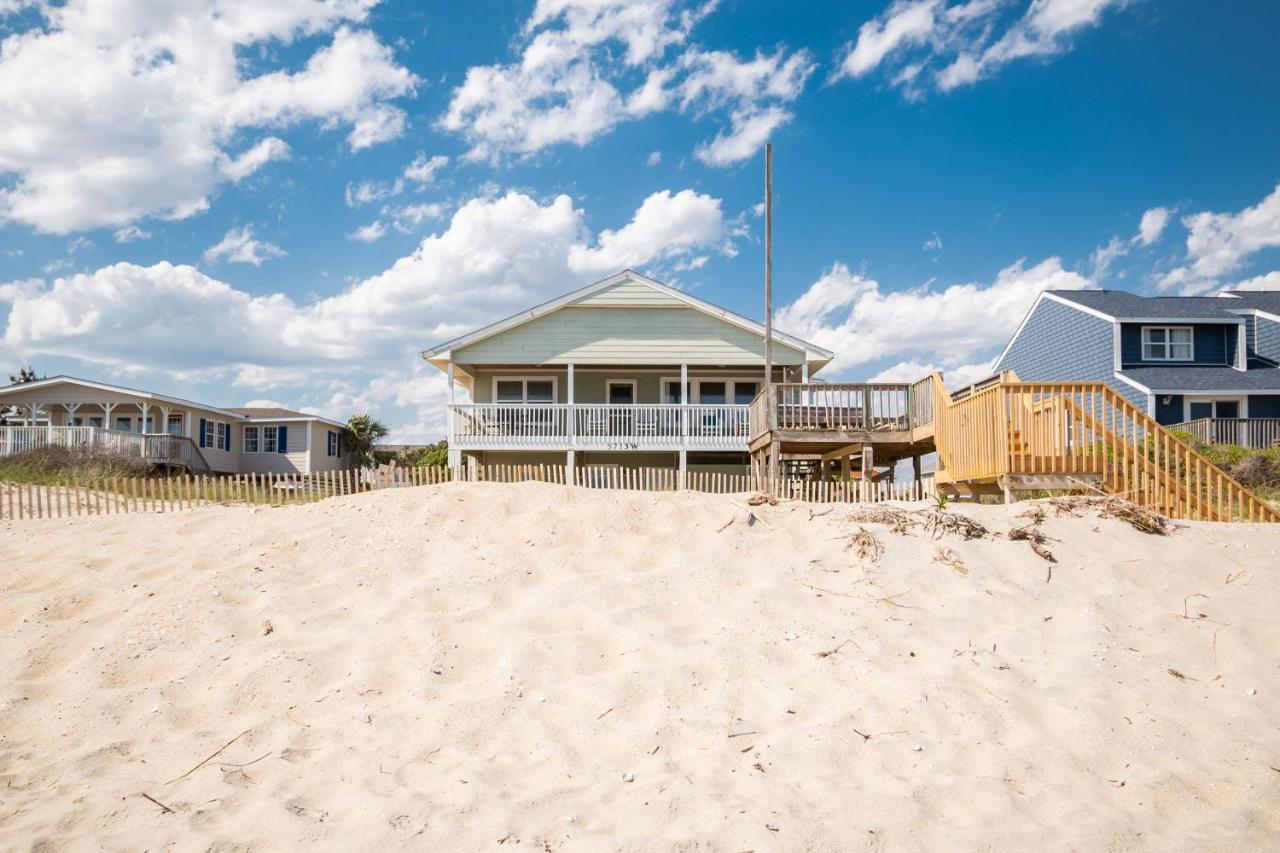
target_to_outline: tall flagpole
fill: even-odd
[[[773,147],[771,143],[765,143],[765,188],[764,205],[765,227],[764,249],[765,257],[765,335],[764,350],[766,387],[772,383],[773,360],[772,355],[772,186],[772,167]]]

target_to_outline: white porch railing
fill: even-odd
[[[190,438],[165,434],[145,434],[83,426],[42,426],[0,426],[0,456],[7,456],[48,446],[93,447],[109,453],[142,458],[151,464],[182,465],[194,473],[208,473],[210,469],[202,454]]]
[[[534,449],[660,450],[709,450],[746,451],[748,440],[748,405],[606,404],[457,404],[449,406],[452,446],[462,450],[475,449],[513,450]]]
[[[1264,449],[1280,445],[1280,418],[1240,418],[1236,419],[1216,418],[1203,418],[1170,425],[1169,429],[1187,432],[1200,442],[1211,444],[1231,444],[1253,449]]]

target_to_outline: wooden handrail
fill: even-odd
[[[940,374],[933,374],[936,429],[935,440],[942,467],[953,480],[991,480],[1013,475],[1100,475],[1105,489],[1175,518],[1233,521],[1280,521],[1280,515],[1256,495],[1103,382],[1021,382],[1011,374],[955,400],[946,390]]]

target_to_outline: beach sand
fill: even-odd
[[[741,497],[604,492],[532,484],[457,484],[382,492],[290,508],[217,507],[160,515],[21,522],[0,528],[0,848],[18,850],[818,850],[1278,850],[1280,842],[1280,527],[1190,523],[1161,538],[1091,514],[1042,522],[1057,564],[1049,565],[1021,541],[893,534],[885,525],[849,523],[850,508],[788,503],[746,511]],[[948,507],[1002,533],[1024,522],[1024,505]],[[861,525],[885,547],[878,562],[847,549]],[[936,561],[940,545],[961,564]]]

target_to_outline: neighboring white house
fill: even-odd
[[[628,269],[612,276],[423,352],[424,359],[449,375],[448,438],[452,465],[464,458],[482,463],[596,465],[746,471],[748,446],[748,405],[764,387],[764,326]],[[773,338],[774,381],[805,382],[834,357],[832,352],[774,329]],[[456,385],[469,393],[470,403],[456,400]]]
[[[310,473],[350,467],[350,455],[342,446],[342,423],[320,416],[278,408],[219,408],[165,395],[66,376],[59,376],[0,388],[0,408],[9,411],[8,426],[0,427],[0,456],[47,444],[88,444],[139,454],[154,463],[181,466],[198,473]]]

